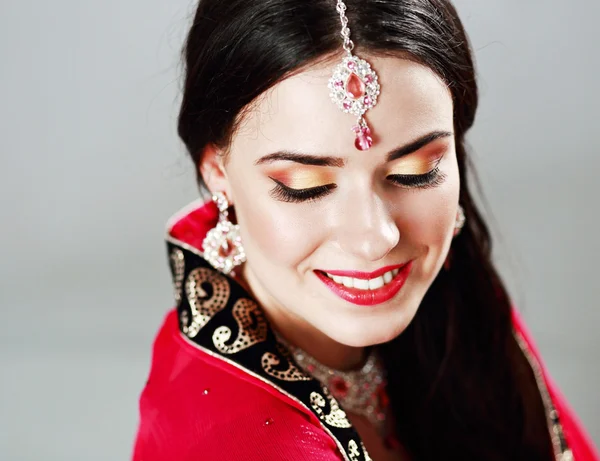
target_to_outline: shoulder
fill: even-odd
[[[257,378],[242,371],[233,365],[215,357],[189,343],[179,334],[175,312],[170,312],[155,340],[149,379],[140,399],[140,424],[133,457],[134,461],[241,459],[248,460],[337,460],[341,459],[334,441],[322,428],[310,412],[306,411],[296,402]]]

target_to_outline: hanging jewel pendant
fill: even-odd
[[[365,119],[362,116],[359,122],[360,123],[352,128],[355,133],[356,133],[355,146],[357,149],[362,151],[367,150],[371,147],[373,143],[370,129],[367,124]]]
[[[241,241],[239,225],[231,223],[228,218],[228,213],[229,203],[224,193],[220,192],[216,192],[212,198],[219,210],[219,219],[215,227],[209,230],[202,244],[204,258],[208,262],[216,269],[225,274],[230,274],[234,276],[233,270],[246,261],[246,255]]]
[[[357,123],[352,129],[356,135],[355,146],[359,151],[369,150],[373,143],[370,129],[364,117],[365,112],[376,105],[380,89],[377,74],[372,70],[370,64],[349,52],[340,64],[335,67],[333,74],[329,81],[330,96],[333,102],[344,112],[357,116]]]

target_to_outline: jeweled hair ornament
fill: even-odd
[[[329,81],[330,96],[334,103],[343,111],[357,116],[357,123],[352,129],[356,135],[355,144],[356,148],[362,151],[367,150],[372,146],[373,142],[370,129],[364,116],[367,110],[375,106],[380,90],[377,74],[371,68],[370,64],[352,53],[354,44],[350,38],[350,30],[348,26],[348,19],[345,13],[347,8],[343,0],[338,0],[336,9],[339,14],[342,27],[341,33],[343,40],[343,48],[347,54],[341,63],[336,66],[332,76]]]

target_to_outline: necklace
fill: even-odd
[[[382,436],[386,431],[386,417],[389,401],[385,390],[386,384],[384,369],[380,360],[375,351],[371,350],[364,365],[357,370],[342,371],[326,367],[302,350],[290,344],[278,335],[278,339],[289,349],[299,367],[312,376],[327,388],[340,404],[343,409],[365,417],[377,430]]]

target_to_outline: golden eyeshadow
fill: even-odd
[[[317,169],[307,168],[295,168],[293,169],[285,169],[268,172],[268,176],[290,188],[297,189],[306,189],[331,184],[335,182],[334,174],[331,171],[327,171],[322,168]]]
[[[443,155],[443,153],[435,152],[435,155],[410,155],[404,158],[397,160],[390,170],[388,171],[387,175],[422,175],[428,173],[434,169]]]

